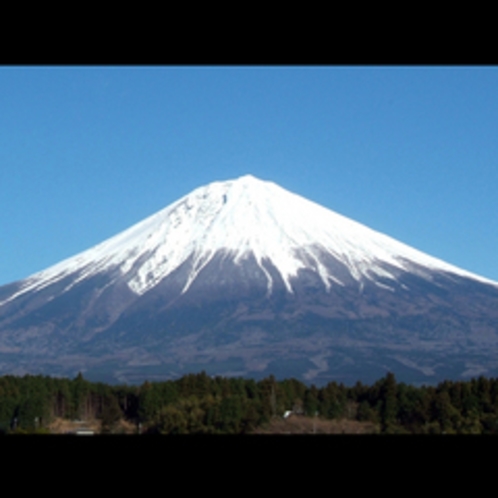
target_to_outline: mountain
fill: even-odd
[[[266,181],[248,175],[232,181],[217,182],[201,187],[127,230],[86,251],[20,281],[0,287],[0,373],[39,373],[70,376],[80,371],[90,379],[123,382],[166,379],[201,370],[213,375],[228,375],[294,377],[319,384],[332,380],[354,383],[358,380],[372,382],[391,370],[402,380],[418,383],[478,375],[495,375],[498,371],[496,356],[498,341],[498,284],[432,257]]]

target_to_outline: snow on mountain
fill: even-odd
[[[273,279],[264,262],[270,261],[280,274],[288,292],[293,293],[292,280],[303,269],[310,269],[317,273],[327,290],[334,285],[343,286],[344,282],[327,266],[324,256],[332,257],[344,265],[356,281],[387,279],[396,280],[396,275],[391,269],[414,272],[430,280],[434,271],[448,273],[498,286],[497,283],[463,270],[432,257],[284,189],[269,181],[262,181],[249,174],[234,180],[214,183],[198,188],[169,206],[119,234],[90,249],[63,261],[22,281],[19,290],[0,304],[4,304],[29,291],[42,289],[70,275],[76,276],[65,290],[69,289],[79,281],[102,272],[112,272],[114,281],[122,278],[131,290],[138,295],[144,294],[185,262],[191,260],[192,266],[181,292],[185,293],[212,258],[220,253],[238,263],[252,255],[267,278],[268,293],[272,291]]]

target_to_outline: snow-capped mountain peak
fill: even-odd
[[[253,257],[266,277],[268,294],[272,292],[274,278],[266,265],[270,264],[276,269],[288,292],[293,292],[292,279],[298,276],[300,270],[308,269],[316,273],[327,290],[334,285],[345,285],[327,264],[327,258],[333,258],[342,264],[356,281],[384,279],[396,280],[396,274],[392,270],[424,272],[424,267],[431,271],[439,271],[475,279],[494,285],[498,284],[436,259],[282,188],[272,182],[259,180],[251,175],[246,175],[234,180],[216,182],[196,189],[169,206],[119,234],[90,249],[36,274],[23,281],[20,289],[0,305],[32,290],[41,289],[71,274],[77,275],[68,288],[87,277],[112,270],[115,279],[123,279],[134,294],[143,294],[156,285],[187,261],[192,263],[181,292],[186,293],[205,267],[216,255],[223,254],[239,265],[248,257]]]
[[[124,383],[177,377],[182,374],[205,370],[214,375],[263,377],[278,372],[284,376],[316,382],[340,381],[375,381],[389,369],[408,381],[426,383],[453,376],[497,375],[496,350],[498,343],[498,283],[479,277],[412,248],[269,182],[247,175],[235,180],[214,183],[198,188],[162,210],[100,244],[21,281],[0,287],[0,372],[74,376],[78,371]]]

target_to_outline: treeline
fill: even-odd
[[[140,386],[114,386],[86,381],[81,374],[72,380],[42,376],[0,376],[0,432],[47,432],[48,425],[56,418],[76,420],[101,419],[103,432],[113,432],[119,420],[125,420],[134,424],[141,433],[160,434],[247,434],[291,410],[295,416],[320,417],[326,419],[346,419],[377,424],[380,433],[483,434],[498,433],[498,380],[481,377],[467,381],[445,381],[435,386],[417,387],[397,382],[394,375],[390,373],[370,386],[358,382],[352,388],[333,381],[321,388],[306,385],[295,379],[279,381],[271,376],[257,382],[253,379],[211,377],[204,372],[184,376],[177,380],[144,383]]]

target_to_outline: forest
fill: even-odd
[[[7,375],[0,378],[0,434],[52,434],[55,421],[98,421],[98,434],[239,434],[268,433],[285,419],[314,421],[303,432],[320,433],[326,421],[349,421],[359,427],[368,427],[368,433],[388,434],[498,434],[498,380],[481,376],[467,381],[444,381],[435,386],[417,387],[396,381],[395,375],[390,372],[370,386],[358,382],[350,387],[333,381],[319,388],[314,385],[307,385],[295,379],[276,380],[273,375],[258,381],[242,378],[213,377],[201,372],[162,382],[145,382],[141,385],[111,385],[87,381],[80,372],[74,379],[26,375],[22,377]]]

